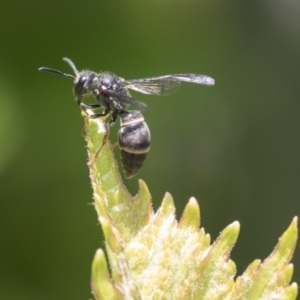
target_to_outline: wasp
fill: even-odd
[[[93,118],[104,117],[111,113],[110,127],[114,124],[118,116],[120,117],[121,127],[119,131],[119,146],[121,150],[121,155],[123,167],[127,178],[133,177],[141,168],[150,148],[150,131],[140,111],[146,109],[146,104],[137,100],[130,95],[129,89],[145,94],[154,95],[168,95],[176,92],[179,88],[182,82],[186,82],[210,86],[214,84],[214,79],[206,75],[192,74],[177,74],[137,79],[126,80],[110,72],[104,72],[98,73],[88,70],[78,71],[74,63],[68,58],[62,58],[72,69],[75,75],[68,74],[58,70],[46,67],[39,68],[39,71],[43,71],[55,73],[74,80],[74,93],[77,103],[83,111],[103,108],[103,112],[93,114],[88,117]],[[96,104],[90,104],[83,102],[85,96],[91,94],[96,98]],[[136,112],[127,110],[130,105],[136,108]]]

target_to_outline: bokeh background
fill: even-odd
[[[184,84],[177,93],[167,97],[157,97],[133,93],[135,97],[149,104],[144,114],[152,134],[152,148],[138,177],[126,181],[127,187],[134,195],[137,191],[137,179],[142,178],[149,185],[156,210],[167,190],[174,196],[178,219],[190,196],[196,197],[201,205],[202,225],[214,240],[225,226],[236,220],[241,222],[241,234],[232,254],[240,273],[256,258],[264,259],[269,254],[294,216],[300,214],[300,82],[300,2],[296,0],[224,1],[170,1],[95,1],[64,1],[2,0],[0,4],[0,232],[0,299],[91,299],[90,286],[90,267],[96,249],[103,246],[102,235],[92,203],[92,194],[88,174],[85,142],[82,136],[83,121],[72,94],[72,81],[49,73],[38,73],[38,67],[47,66],[71,73],[70,67],[61,60],[65,56],[71,58],[79,69],[108,70],[128,79],[176,73],[198,73],[212,76],[217,84],[213,87]],[[298,247],[293,260],[295,267],[294,280],[300,283],[300,252]],[[118,123],[109,135],[112,142],[117,141]]]

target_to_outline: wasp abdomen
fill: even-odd
[[[145,159],[150,148],[150,131],[140,111],[125,111],[120,114],[121,129],[119,131],[119,146],[121,150],[121,154],[122,164],[125,172],[126,178],[134,177],[142,166]]]

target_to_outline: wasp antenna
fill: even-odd
[[[76,76],[77,74],[78,76],[78,72],[79,73],[74,63],[68,58],[64,57],[63,60],[64,61],[69,64],[69,65],[73,70]]]
[[[54,73],[59,74],[65,77],[70,78],[74,80],[75,80],[75,76],[72,76],[74,75],[64,73],[58,70],[46,67],[41,67],[37,70],[39,71],[43,71],[50,72]]]

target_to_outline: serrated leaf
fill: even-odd
[[[297,285],[295,284],[289,286],[293,271],[293,266],[289,263],[294,252],[297,239],[298,230],[297,229],[297,217],[295,217],[289,227],[279,240],[279,241],[274,250],[261,264],[259,260],[255,260],[247,269],[242,276],[238,277],[234,286],[231,292],[226,299],[245,299],[249,300],[264,299],[296,299],[297,293]]]
[[[133,198],[123,184],[113,152],[106,133],[107,129],[104,120],[99,119],[95,120],[86,119],[86,126],[89,160],[90,175],[94,192],[95,205],[106,241],[106,249],[111,271],[109,276],[105,260],[104,254],[100,249],[96,253],[92,269],[92,287],[95,299],[173,299],[212,299],[296,299],[297,293],[297,284],[289,284],[294,269],[289,263],[293,254],[297,237],[297,219],[295,218],[288,230],[284,233],[272,254],[262,263],[257,259],[247,268],[243,275],[234,280],[236,269],[234,262],[229,259],[231,250],[236,242],[239,232],[239,222],[234,222],[223,230],[217,240],[211,245],[209,236],[200,225],[200,208],[195,198],[189,199],[179,223],[176,219],[174,202],[171,195],[167,192],[157,213],[153,212],[149,190],[143,181],[139,180],[139,194]]]

